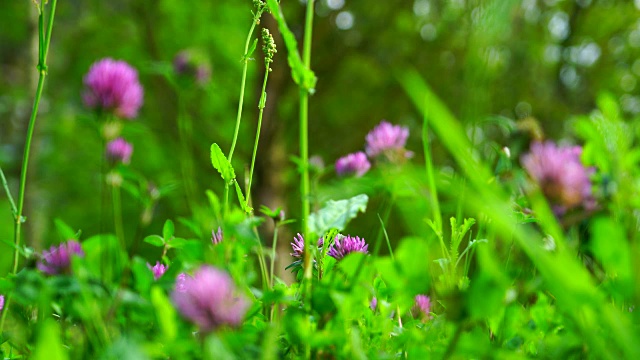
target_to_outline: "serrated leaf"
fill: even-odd
[[[159,247],[163,247],[164,245],[164,239],[161,237],[157,235],[152,235],[145,237],[143,241],[152,245]]]
[[[234,181],[236,191],[241,208],[248,214],[250,214],[253,210],[247,203],[240,188],[240,187],[236,180],[235,183]]]
[[[165,242],[170,240],[173,236],[175,231],[175,227],[172,221],[168,219],[165,223],[163,227],[163,234],[164,240]]]
[[[211,146],[211,161],[213,166],[221,175],[223,180],[227,183],[231,183],[235,178],[235,173],[233,168],[231,164],[223,153],[219,146],[215,142]]]
[[[318,211],[310,215],[309,220],[309,231],[315,234],[323,234],[331,228],[335,228],[339,231],[344,230],[348,222],[357,216],[358,212],[365,212],[368,201],[368,196],[364,193],[348,199],[335,201],[331,200],[327,201],[324,207]]]

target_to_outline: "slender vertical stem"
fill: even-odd
[[[23,156],[20,179],[20,183],[17,208],[17,212],[15,216],[14,233],[14,243],[16,247],[14,250],[14,254],[12,272],[17,273],[19,262],[19,254],[17,249],[19,248],[21,240],[21,225],[23,221],[23,216],[25,191],[29,158],[31,143],[35,126],[35,121],[38,113],[39,103],[41,98],[46,74],[46,70],[41,69],[32,112],[28,127],[27,134]]]
[[[182,149],[181,169],[182,177],[182,181],[189,210],[194,213],[196,201],[196,186],[194,180],[194,170],[193,159],[191,151],[192,133],[192,123],[186,108],[184,99],[178,91],[178,110],[177,123],[179,132],[179,136]]]
[[[274,232],[272,244],[272,252],[271,256],[270,273],[271,288],[273,289],[275,280],[274,282],[275,277],[274,273],[274,269],[276,254],[277,245],[278,233],[278,225],[277,222],[274,228]]]
[[[228,161],[231,162],[237,141],[242,114],[246,80],[249,57],[249,49],[254,30],[259,21],[264,8],[259,8],[254,16],[246,41],[243,58],[243,67],[237,115],[235,130],[231,146],[228,157]],[[228,210],[229,183],[225,183],[224,198],[224,213],[226,214]]]
[[[122,250],[126,252],[126,244],[125,240],[123,223],[122,214],[121,197],[120,186],[116,184],[112,184],[112,198],[114,227],[116,235],[120,243]]]
[[[429,187],[431,204],[435,223],[437,229],[442,233],[442,217],[441,215],[434,172],[433,167],[429,140],[428,113],[428,105],[425,100],[423,113],[424,111],[422,134],[423,147],[425,162],[426,173]]]
[[[4,173],[0,167],[0,177],[2,181],[2,184],[4,188],[11,206],[12,214],[15,216],[17,213],[17,209],[10,190],[5,176]]]
[[[263,112],[266,104],[266,89],[269,71],[268,63],[265,72],[259,105],[259,115],[254,146],[251,163],[250,170],[249,180],[246,192],[247,199],[247,203],[249,203],[251,196],[251,188],[257,151],[261,129],[262,122],[263,116]]]
[[[21,239],[21,225],[23,221],[24,200],[25,194],[28,165],[30,151],[39,105],[43,91],[45,78],[47,74],[47,70],[46,61],[50,43],[57,2],[57,0],[50,0],[51,7],[47,21],[47,28],[45,32],[44,27],[44,9],[45,3],[39,4],[39,59],[37,67],[39,74],[39,78],[34,99],[33,107],[28,126],[23,155],[18,199],[18,203],[16,209],[14,227],[14,253],[12,271],[13,275],[17,273],[19,262],[19,250]],[[0,335],[4,327],[5,318],[9,308],[11,296],[8,296],[0,323]]]
[[[305,249],[311,249],[313,242],[309,233],[308,220],[310,213],[310,185],[308,161],[308,114],[309,90],[301,85],[300,90],[300,155],[302,164],[301,183],[302,217],[302,230],[304,235]],[[303,50],[303,62],[306,68],[310,68],[311,50],[312,35],[314,8],[314,0],[307,0],[305,27]],[[310,285],[312,277],[312,272],[311,251],[304,251],[304,278],[307,283],[305,289],[305,297],[309,298],[311,291]]]

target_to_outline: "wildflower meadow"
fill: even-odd
[[[197,2],[135,0],[100,2],[17,0],[0,5],[0,322],[0,357],[10,359],[640,359],[640,266],[634,260],[640,253],[640,87],[640,0],[412,0],[389,2],[342,0],[248,0]]]

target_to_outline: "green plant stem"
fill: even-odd
[[[179,132],[179,136],[183,154],[180,162],[181,164],[182,180],[185,191],[186,200],[189,208],[193,214],[195,210],[196,200],[196,186],[194,182],[194,171],[193,158],[191,153],[192,127],[192,123],[185,106],[185,101],[178,91],[178,112],[177,123]]]
[[[266,88],[268,79],[269,71],[269,65],[267,64],[263,81],[261,96],[259,103],[259,114],[255,140],[250,169],[249,182],[246,191],[247,200],[247,204],[250,204],[252,179],[253,177],[255,163],[259,141],[263,116],[263,112],[266,105]]]
[[[302,224],[302,230],[304,235],[305,249],[311,249],[314,243],[309,233],[308,220],[310,213],[310,184],[308,158],[308,114],[309,90],[302,85],[300,86],[300,111],[299,115],[300,121],[300,134],[299,138],[300,146],[300,154],[302,166],[301,177]],[[314,0],[308,0],[307,3],[304,38],[303,51],[303,62],[306,68],[310,69],[311,49],[314,8]],[[303,263],[304,271],[304,278],[306,282],[305,291],[305,298],[309,299],[311,294],[312,265],[311,256],[311,251],[304,251],[304,259]]]
[[[275,281],[274,267],[275,263],[277,245],[278,233],[278,225],[277,222],[274,228],[274,232],[272,244],[272,252],[271,257],[270,272],[271,288],[273,289]]]
[[[116,235],[120,243],[122,250],[126,252],[126,245],[123,226],[121,196],[120,186],[116,185],[112,185],[112,202],[113,207],[114,227]]]
[[[21,239],[21,226],[23,219],[24,201],[28,166],[31,144],[35,127],[35,124],[43,91],[45,78],[47,74],[46,60],[50,43],[52,30],[57,2],[57,0],[52,0],[49,15],[47,22],[47,31],[44,30],[44,8],[39,8],[39,61],[37,67],[39,73],[39,77],[31,115],[28,126],[22,163],[17,209],[15,216],[14,237],[14,244],[15,244],[12,273],[16,275],[19,263],[19,256],[17,248],[19,248]]]
[[[44,29],[44,3],[38,7],[39,13],[38,27],[39,35],[39,59],[37,67],[39,74],[39,78],[34,99],[32,111],[28,126],[21,171],[18,201],[17,207],[13,204],[11,205],[15,208],[14,237],[14,253],[12,271],[13,275],[17,273],[19,262],[19,250],[21,239],[21,226],[23,219],[24,202],[27,174],[30,149],[40,102],[43,91],[45,78],[47,74],[47,67],[46,63],[55,15],[57,0],[51,0],[51,7],[47,21],[47,30]],[[11,293],[7,298],[0,322],[0,336],[4,328],[5,318],[9,308],[11,300]],[[3,174],[3,183],[7,184]],[[9,199],[13,202],[9,193],[8,193]],[[8,192],[8,187],[5,188]]]
[[[17,215],[17,209],[14,201],[12,196],[5,176],[4,173],[0,167],[0,177],[2,181],[2,184],[4,188],[7,195],[7,197],[10,203],[13,216]]]
[[[442,233],[442,217],[440,209],[435,178],[429,141],[428,112],[428,108],[425,100],[422,134],[423,149],[424,153],[426,173],[430,193],[430,197],[434,220],[437,229]]]
[[[253,19],[245,44],[243,59],[243,66],[241,83],[236,122],[233,139],[232,142],[228,157],[228,161],[231,163],[237,141],[242,114],[246,81],[249,57],[249,49],[254,30],[260,19],[263,9],[258,9]],[[229,183],[225,183],[224,200],[225,205],[224,210],[225,214],[228,212],[228,207]]]

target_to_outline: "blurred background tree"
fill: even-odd
[[[311,101],[310,116],[311,152],[329,166],[340,156],[363,149],[365,134],[383,118],[412,129],[408,147],[417,154],[413,161],[421,163],[420,131],[422,120],[397,81],[398,71],[414,66],[469,129],[484,156],[510,145],[515,161],[539,126],[547,138],[559,139],[571,135],[568,119],[591,110],[597,93],[605,90],[617,96],[628,118],[636,117],[640,111],[637,83],[640,72],[640,1],[610,0],[414,0],[377,2],[345,0],[318,0],[311,65],[319,80]],[[27,242],[38,249],[60,240],[54,230],[54,218],[60,218],[86,235],[100,232],[100,168],[103,151],[95,116],[82,105],[82,78],[94,61],[106,57],[125,60],[137,68],[145,89],[144,105],[138,119],[126,124],[125,135],[134,145],[131,179],[146,179],[139,184],[140,198],[155,196],[157,189],[171,189],[155,205],[149,226],[140,226],[144,205],[131,194],[124,194],[125,232],[130,243],[133,238],[160,232],[165,219],[185,219],[182,224],[195,224],[205,235],[183,227],[178,232],[205,238],[216,223],[204,192],[209,188],[221,195],[222,183],[209,162],[209,145],[217,141],[226,153],[232,137],[240,84],[242,51],[251,20],[251,1],[192,2],[137,0],[103,2],[67,1],[59,2],[49,60],[49,76],[38,122],[27,192]],[[0,165],[7,175],[10,187],[16,194],[26,125],[31,106],[36,71],[37,27],[34,5],[29,1],[4,0],[0,20]],[[270,82],[253,195],[254,205],[282,206],[289,217],[297,217],[298,189],[296,167],[289,157],[297,153],[297,88],[290,77],[284,49],[270,14],[264,14],[261,25],[269,27],[279,45]],[[242,175],[250,162],[261,82],[262,54],[257,50],[250,64],[242,126],[234,165]],[[208,83],[176,82],[172,65],[175,55],[186,48],[202,54],[212,71]],[[303,3],[289,1],[282,4],[295,35],[302,36]],[[8,199],[0,195],[0,239],[11,240],[13,225]],[[404,212],[403,221],[389,221],[388,230],[392,238],[417,231],[405,225],[426,216]],[[188,203],[182,174],[185,157],[191,159],[195,202]],[[189,117],[193,128],[183,149],[177,120],[180,115]],[[0,243],[0,272],[9,271],[10,246]],[[453,166],[435,140],[434,149],[437,166]],[[353,223],[351,233],[374,234],[362,220]],[[337,183],[329,168],[321,180],[330,187]],[[399,213],[392,211],[391,219],[400,220]]]

